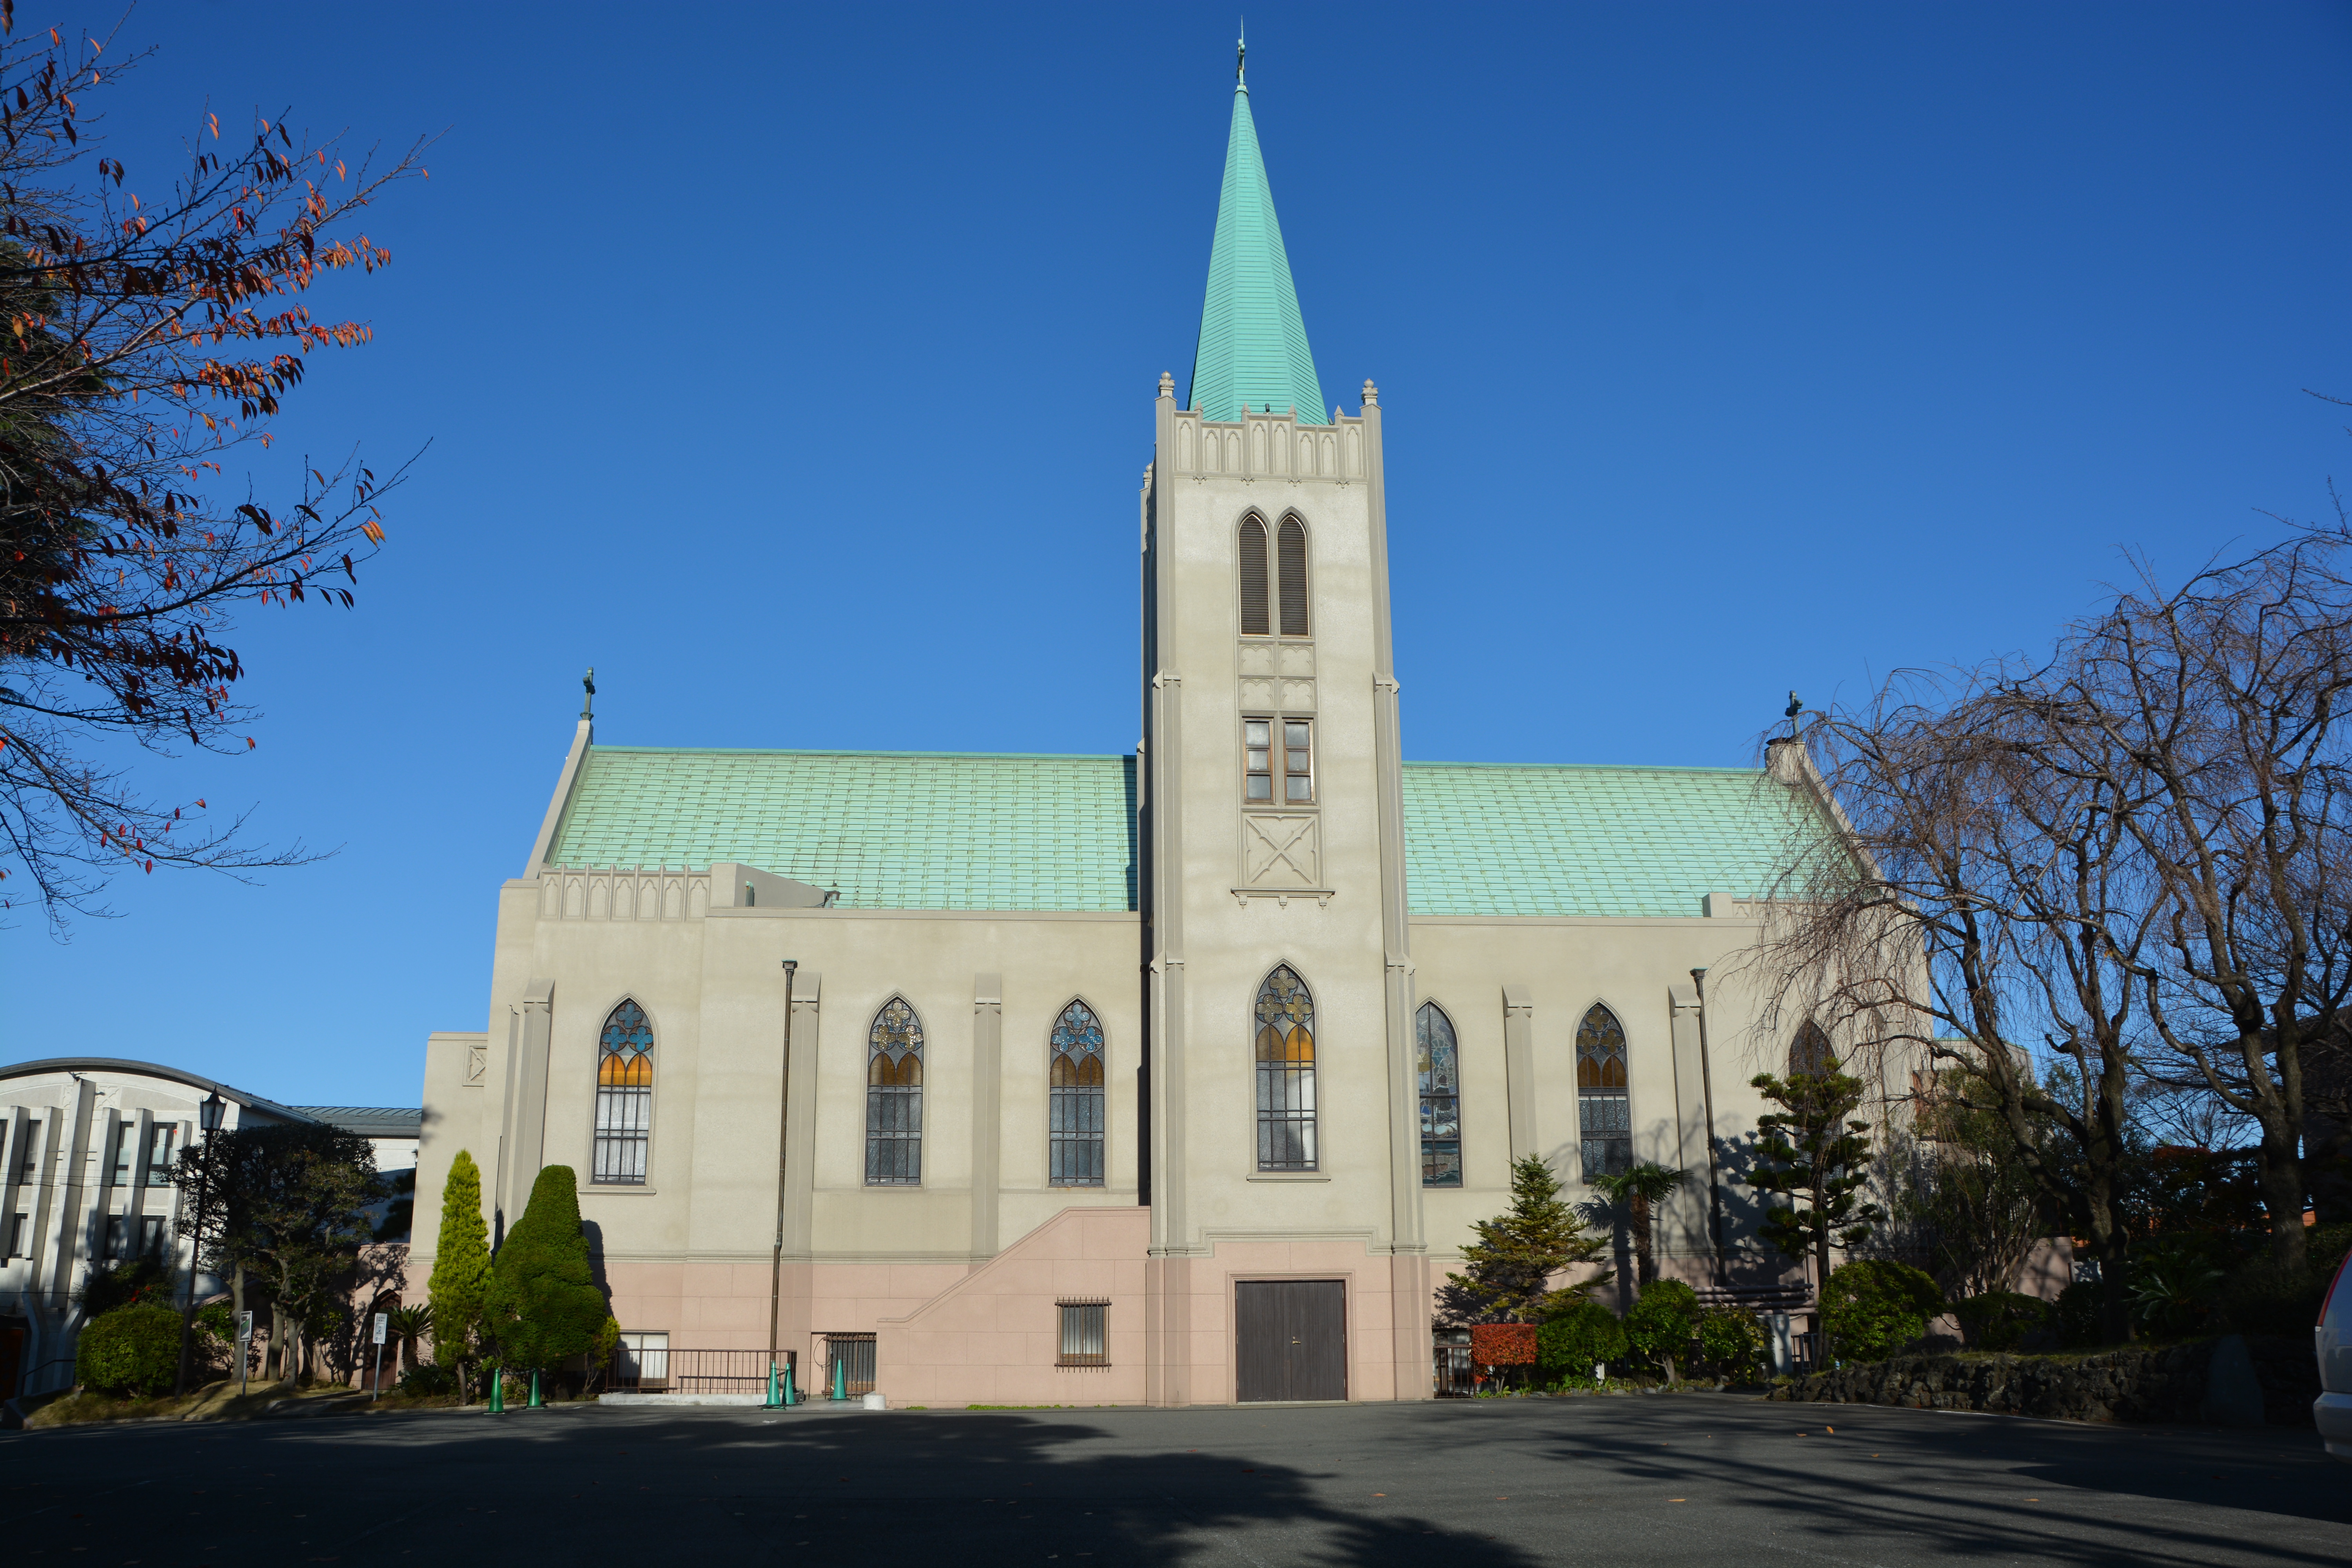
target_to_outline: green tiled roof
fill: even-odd
[[[1136,903],[1132,757],[676,749],[594,746],[588,752],[549,858],[557,865],[704,867],[718,860],[736,860],[824,888],[839,888],[841,907],[1005,910],[1128,910]]]
[[[1213,421],[1234,421],[1246,409],[1269,408],[1277,415],[1295,407],[1300,421],[1320,424],[1329,416],[1325,407],[1252,117],[1247,88],[1236,87],[1195,363],[1187,404]]]
[[[1426,915],[1669,917],[1703,915],[1705,896],[1712,891],[1750,897],[1766,889],[1778,855],[1800,820],[1791,816],[1789,794],[1756,770],[1407,763],[1402,775],[1411,912]]]
[[[702,866],[731,859],[840,891],[842,907],[1025,910],[1129,910],[1136,900],[1133,757],[719,750],[594,746],[588,752],[550,858],[559,866]],[[1707,893],[1759,894],[1792,826],[1788,795],[1753,770],[1407,763],[1404,795],[1411,910],[1419,915],[1700,916]]]

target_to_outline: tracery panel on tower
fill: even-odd
[[[1105,1121],[1104,1036],[1099,1020],[1082,1001],[1073,1000],[1057,1016],[1049,1037],[1049,1184],[1059,1186],[1101,1186],[1105,1181],[1104,1136]]]
[[[1422,1004],[1416,1018],[1420,1104],[1423,1184],[1432,1187],[1459,1187],[1462,1182],[1458,1052],[1454,1030],[1447,1016],[1433,1003]]]
[[[1576,1057],[1582,1177],[1588,1182],[1597,1175],[1622,1173],[1632,1167],[1632,1149],[1626,1037],[1618,1018],[1606,1005],[1596,1003],[1587,1011],[1576,1032]]]
[[[1257,1169],[1268,1172],[1310,1172],[1318,1169],[1314,1017],[1312,994],[1287,964],[1272,970],[1259,988],[1255,1006],[1257,1142]]]
[[[903,998],[894,997],[877,1012],[869,1034],[866,1179],[867,1185],[919,1185],[921,1172],[922,1079],[923,1032],[918,1015]]]
[[[632,1000],[624,1000],[610,1012],[600,1034],[592,1163],[592,1184],[644,1184],[647,1180],[654,1035],[645,1012]]]

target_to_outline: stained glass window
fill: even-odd
[[[894,997],[878,1011],[869,1031],[869,1050],[866,1182],[871,1185],[913,1185],[920,1183],[923,1030],[916,1013],[902,998]]]
[[[1458,1055],[1454,1030],[1445,1014],[1432,1002],[1420,1006],[1416,1019],[1421,1125],[1421,1143],[1423,1185],[1434,1187],[1456,1187],[1462,1184]]]
[[[1262,984],[1255,1005],[1258,1166],[1261,1171],[1312,1171],[1318,1168],[1315,1088],[1315,1046],[1312,994],[1287,965],[1276,967]]]
[[[1582,1018],[1575,1037],[1582,1173],[1587,1182],[1598,1175],[1622,1173],[1632,1167],[1631,1131],[1626,1038],[1619,1020],[1606,1006],[1596,1003]]]
[[[1098,1019],[1083,1002],[1074,1000],[1057,1016],[1049,1037],[1049,1183],[1058,1186],[1101,1186],[1104,1183],[1105,1072],[1103,1031]]]
[[[1239,552],[1240,559],[1241,630],[1244,635],[1265,635],[1270,632],[1267,542],[1265,524],[1254,516],[1244,521],[1240,531]]]
[[[647,1178],[654,1037],[646,1016],[635,1002],[625,999],[609,1014],[600,1036],[591,1184],[644,1184]]]

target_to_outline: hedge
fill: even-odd
[[[165,1305],[135,1305],[117,1309],[86,1323],[79,1336],[76,1363],[76,1380],[85,1387],[110,1393],[150,1394],[166,1392],[176,1380],[182,1329],[180,1315]]]

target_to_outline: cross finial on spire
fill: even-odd
[[[1237,90],[1245,90],[1245,18],[1244,24],[1238,27],[1236,71]]]
[[[583,721],[592,717],[593,700],[596,689],[593,681],[593,669],[591,666],[586,671],[583,678],[583,707],[580,716]]]

